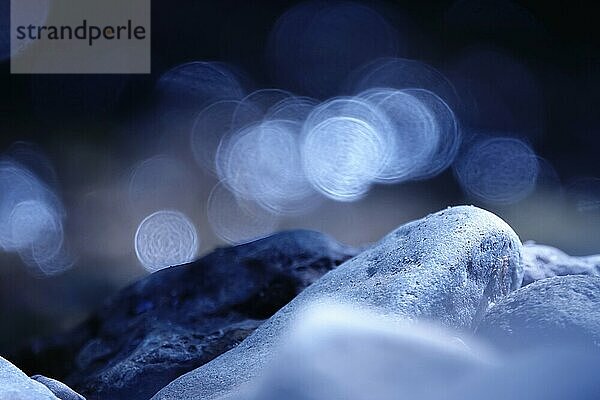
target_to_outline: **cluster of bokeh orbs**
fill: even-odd
[[[449,71],[457,80],[459,87],[443,73],[423,62],[400,57],[406,45],[397,31],[378,11],[363,4],[352,2],[307,2],[292,8],[278,19],[269,37],[267,51],[273,81],[289,90],[274,88],[253,89],[248,76],[232,65],[218,62],[191,62],[176,66],[161,76],[156,87],[158,120],[165,128],[161,133],[160,146],[181,152],[190,150],[198,167],[217,179],[206,203],[207,219],[215,235],[229,243],[241,243],[267,235],[276,229],[281,219],[309,214],[326,201],[353,202],[364,198],[375,184],[391,185],[432,178],[454,165],[455,176],[467,195],[474,200],[497,204],[509,204],[523,199],[534,190],[539,167],[537,158],[529,145],[518,137],[526,128],[507,118],[499,125],[507,133],[487,136],[486,109],[471,110],[467,94],[473,92],[470,80],[460,79],[462,69],[469,73],[483,63],[486,67],[511,69],[510,61],[501,57],[502,64],[496,64],[497,54],[484,52],[465,55]],[[147,269],[154,270],[176,261],[188,261],[197,245],[198,237],[183,215],[166,209],[150,215],[141,223],[136,236],[136,254]],[[524,101],[536,100],[523,69],[511,67],[520,78]],[[462,118],[483,134],[475,134],[460,123]],[[503,94],[501,87],[485,94],[498,97]],[[493,100],[502,108],[507,99]],[[161,173],[147,174],[149,180]],[[149,159],[156,164],[161,157]]]
[[[528,139],[537,137],[543,128],[540,90],[532,73],[516,60],[496,49],[474,48],[462,53],[440,70],[407,55],[411,32],[399,18],[392,21],[379,8],[352,1],[329,2],[311,1],[299,4],[281,15],[273,26],[266,45],[266,59],[274,88],[259,88],[243,70],[223,62],[195,61],[177,65],[160,76],[155,85],[151,122],[140,128],[145,143],[156,142],[152,153],[138,154],[127,181],[127,193],[138,227],[132,240],[138,260],[150,272],[192,260],[199,250],[202,237],[190,207],[181,207],[181,198],[191,198],[197,208],[201,207],[214,234],[225,242],[239,244],[273,233],[283,219],[301,217],[316,211],[323,202],[354,202],[363,199],[375,185],[396,185],[433,178],[451,167],[463,191],[475,202],[502,205],[518,202],[534,191],[541,164]],[[6,250],[16,250],[27,263],[47,270],[49,253],[56,266],[68,265],[63,246],[65,212],[54,189],[13,158],[4,158],[0,166],[0,189],[9,194],[0,199],[0,245]],[[98,107],[93,101],[110,103],[112,89],[84,79],[76,86],[73,107],[84,111]],[[53,79],[33,79],[34,97],[45,117],[51,120],[56,86]],[[196,175],[214,177],[214,187],[206,189],[204,198],[195,198],[191,187]],[[137,136],[129,132],[136,149],[141,147]],[[188,169],[188,159],[196,164],[197,170]],[[119,80],[114,88],[123,88]]]
[[[40,151],[26,143],[15,143],[0,159],[0,248],[5,251],[18,253],[23,262],[35,276],[51,276],[64,272],[72,265],[73,259],[67,250],[65,239],[65,210],[53,182],[54,173]]]

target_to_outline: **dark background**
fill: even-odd
[[[33,142],[44,150],[56,170],[56,182],[68,212],[67,233],[78,255],[74,268],[60,276],[39,280],[28,275],[17,255],[0,253],[0,353],[36,335],[45,334],[72,326],[119,288],[146,273],[135,260],[132,238],[139,220],[120,206],[120,186],[133,164],[157,151],[144,146],[155,133],[152,117],[154,86],[161,74],[179,64],[193,60],[224,61],[239,67],[248,78],[249,88],[283,87],[270,80],[265,48],[269,33],[278,17],[297,2],[289,1],[152,1],[152,75],[61,76],[39,75],[11,75],[8,61],[0,64],[0,153],[17,141]],[[379,186],[358,203],[328,203],[306,218],[284,221],[281,228],[302,227],[324,230],[342,241],[358,244],[374,241],[399,224],[452,204],[473,203],[496,212],[511,224],[522,238],[558,246],[570,253],[581,255],[600,252],[600,204],[582,211],[577,205],[582,196],[600,196],[599,185],[593,178],[600,177],[599,149],[600,141],[600,55],[599,51],[600,29],[594,2],[504,1],[457,2],[447,1],[385,1],[365,3],[382,13],[406,38],[407,47],[401,56],[425,61],[444,72],[452,69],[453,62],[465,49],[481,47],[498,49],[523,63],[538,81],[543,107],[541,120],[536,123],[536,133],[526,139],[543,161],[542,178],[535,193],[521,202],[507,206],[484,205],[465,197],[450,170],[431,180],[392,186]],[[194,191],[195,209],[188,209],[201,234],[201,254],[222,243],[211,233],[205,217],[206,196],[216,181],[203,171],[189,167],[198,184],[181,192]],[[182,161],[189,162],[190,154],[181,154]]]

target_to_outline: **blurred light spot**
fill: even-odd
[[[424,89],[404,89],[403,92],[411,95],[420,100],[426,107],[432,115],[435,122],[435,134],[430,136],[436,136],[435,145],[435,151],[426,163],[420,169],[413,179],[428,179],[440,173],[452,164],[458,152],[461,142],[461,136],[456,117],[453,111],[444,100],[431,91]]]
[[[13,232],[13,228],[11,224],[11,216],[18,205],[29,200],[34,200],[45,202],[55,203],[56,200],[53,195],[32,173],[16,163],[8,160],[2,160],[0,163],[0,186],[2,194],[0,198],[0,244],[6,251],[15,251],[27,244],[16,241],[12,236]]]
[[[329,100],[317,106],[310,114],[307,118],[304,124],[303,129],[305,133],[309,131],[319,124],[327,119],[335,117],[352,118],[362,121],[368,124],[380,135],[389,138],[392,128],[386,114],[382,112],[379,108],[359,97],[337,97]]]
[[[385,168],[376,177],[381,181],[397,183],[410,179],[416,179],[421,177],[433,158],[440,142],[440,135],[434,114],[425,104],[415,96],[403,91],[396,91],[384,90],[378,95],[372,91],[366,96],[368,100],[383,112],[391,123],[389,132],[386,136],[387,144],[391,150],[391,156],[386,162]]]
[[[301,152],[299,140],[301,125],[292,121],[274,120],[251,126],[237,133],[220,147],[217,157],[218,163],[223,167],[219,169],[220,176],[231,190],[237,195],[256,202],[271,212],[285,214],[294,214],[301,213],[311,205],[310,198],[314,193],[302,170]]]
[[[536,189],[542,189],[548,193],[553,192],[559,194],[563,192],[563,189],[560,176],[555,168],[549,160],[539,157],[538,158],[539,169],[538,176],[536,182]]]
[[[145,218],[139,226],[135,235],[135,249],[139,262],[151,273],[167,267],[186,263],[192,261],[196,255],[198,248],[198,238],[196,230],[191,221],[181,212],[176,211],[163,210],[154,213]]]
[[[60,201],[54,192],[31,171],[8,157],[0,161],[0,223],[0,246],[4,251],[17,252],[32,274],[41,277],[53,275],[63,272],[72,266],[73,260],[64,247],[65,241],[63,222],[65,216],[65,212]],[[41,155],[36,160],[45,160]]]
[[[437,95],[445,101],[453,110],[459,109],[462,104],[452,83],[440,72],[434,68],[420,61],[400,58],[381,58],[368,63],[354,71],[348,80],[347,85],[348,89],[353,93],[360,93],[373,88],[383,88],[404,89],[417,88],[429,90]]]
[[[465,153],[458,160],[455,166],[456,173],[463,190],[470,195],[482,201],[499,204],[508,204],[517,202],[528,196],[535,188],[539,167],[537,157],[529,146],[520,140],[512,138],[489,138],[477,141],[468,148]]]
[[[220,143],[234,128],[234,123],[233,119],[237,112],[238,125],[245,126],[254,121],[260,120],[263,116],[258,109],[252,105],[238,101],[227,100],[217,102],[208,106],[201,111],[196,118],[192,129],[191,138],[191,145],[194,157],[198,165],[207,170],[216,173],[215,157]]]
[[[226,64],[214,62],[191,62],[177,66],[163,74],[158,81],[155,89],[156,111],[161,127],[160,144],[162,151],[168,149],[178,153],[187,150],[189,146],[189,135],[198,112],[214,102],[225,100],[241,100],[245,95],[245,91],[238,79],[238,75]]]
[[[141,162],[134,167],[130,176],[129,183],[129,199],[132,207],[137,210],[146,213],[152,210],[163,208],[176,207],[181,200],[181,196],[173,195],[181,190],[182,187],[188,187],[193,180],[183,164],[177,160],[164,155],[157,155]]]
[[[267,211],[253,201],[237,197],[230,191],[225,183],[221,182],[214,187],[209,197],[207,209],[208,219],[215,235],[227,242],[233,244],[238,244],[248,242],[263,237],[267,236],[276,230],[278,223],[278,219],[276,215]]]
[[[289,98],[293,98],[293,94],[284,90],[270,88],[268,89],[261,89],[253,92],[241,100],[238,107],[234,113],[233,119],[232,128],[238,130],[247,126],[253,123],[260,122],[266,115],[270,108],[283,101]]]
[[[39,241],[50,232],[59,231],[63,232],[57,217],[53,211],[46,203],[36,200],[27,200],[17,204],[13,209],[10,216],[9,223],[11,230],[11,240],[15,247],[21,248],[30,246],[34,243]],[[62,243],[58,242],[56,248],[56,253]]]
[[[240,99],[244,97],[244,91],[235,74],[225,64],[212,62],[191,62],[177,66],[163,74],[157,83],[156,90],[160,101],[168,109],[179,109],[186,110],[193,109],[197,111],[215,101],[224,100]]]
[[[50,276],[63,272],[72,266],[74,260],[64,247],[64,232],[61,217],[46,204],[36,201],[25,201],[16,206],[11,216],[11,224],[13,228],[13,239],[21,241],[24,246],[20,248],[19,253],[22,259],[34,275],[41,276]]]
[[[318,103],[317,100],[307,97],[288,97],[273,105],[268,111],[265,118],[270,119],[288,120],[302,122],[306,119]]]
[[[326,196],[336,200],[345,201],[355,201],[366,194],[370,186],[385,165],[387,150],[386,146],[387,142],[371,125],[359,119],[346,117],[334,117],[326,119],[305,133],[303,148],[303,163],[305,172],[309,180],[317,190]]]
[[[283,14],[278,20],[269,37],[267,56],[274,80],[283,87],[287,87],[299,93],[321,98],[336,94],[344,80],[351,71],[374,58],[397,55],[401,46],[398,40],[398,33],[379,13],[365,5],[355,2],[342,2],[333,3],[317,2],[309,2],[298,5]]]
[[[22,141],[19,141],[12,143],[4,153],[6,157],[16,161],[22,166],[51,186],[55,186],[58,182],[58,178],[50,160],[40,147],[34,143]]]

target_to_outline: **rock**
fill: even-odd
[[[570,275],[545,279],[535,282],[516,291],[493,306],[486,314],[477,329],[477,334],[503,349],[511,351],[522,351],[531,348],[553,346],[567,343],[595,347],[600,345],[600,277]]]
[[[89,399],[134,400],[146,400],[172,380],[184,373],[200,366],[237,345],[260,324],[321,276],[355,254],[357,250],[341,245],[323,234],[307,231],[289,231],[236,247],[218,249],[197,261],[186,265],[168,268],[155,273],[121,291],[86,323],[72,332],[44,343],[37,343],[27,352],[20,353],[21,358],[32,372],[58,377]]]
[[[0,357],[0,399],[7,400],[59,400],[46,386],[30,378],[18,368],[4,358]]]
[[[248,387],[236,396],[238,400],[304,400],[308,399],[383,400],[409,399],[434,400],[445,398],[445,394],[464,378],[483,368],[488,368],[494,360],[485,350],[472,343],[466,344],[454,334],[429,325],[409,324],[395,318],[382,317],[369,311],[337,305],[319,305],[305,311],[284,341],[273,360],[266,368],[265,376],[261,376],[253,387]]]
[[[493,214],[475,207],[463,206],[447,209],[407,224],[387,235],[377,244],[332,271],[308,288],[261,326],[238,346],[201,367],[176,379],[154,396],[152,400],[215,399],[230,395],[242,385],[258,376],[272,357],[275,349],[283,334],[296,319],[299,311],[312,302],[329,299],[357,306],[372,308],[376,312],[397,318],[433,320],[447,327],[468,330],[475,326],[489,305],[520,286],[522,277],[520,253],[521,244],[517,236],[507,224]]]
[[[523,261],[524,271],[523,286],[527,285],[535,281],[542,279],[556,276],[573,275],[583,275],[600,276],[600,255],[581,257],[576,257],[570,256],[555,248],[548,246],[527,242],[523,247]]]
[[[233,400],[328,400],[333,399],[356,400],[387,400],[408,399],[431,400],[501,400],[512,399],[545,400],[581,399],[596,400],[600,389],[597,372],[600,367],[600,349],[593,350],[567,346],[525,352],[509,356],[495,354],[471,339],[447,330],[441,330],[434,326],[403,323],[392,318],[378,316],[367,310],[327,305],[319,305],[301,318],[278,350],[273,361],[267,366],[265,375],[226,399]]]
[[[74,391],[69,387],[63,383],[53,379],[46,377],[42,375],[35,375],[30,378],[41,383],[49,389],[50,389],[53,394],[61,400],[85,400],[85,398]]]
[[[562,400],[566,399],[589,400],[597,400],[600,392],[600,382],[597,375],[600,368],[600,354],[599,350],[582,349],[575,347],[562,347],[558,346],[548,349],[541,349],[525,352],[509,358],[491,368],[483,368],[471,376],[465,378],[462,383],[442,398],[449,400],[499,400],[516,399],[539,400]]]

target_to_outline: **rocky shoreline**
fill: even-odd
[[[25,372],[0,358],[0,399],[93,399],[138,400],[227,399],[395,399],[400,391],[410,398],[439,398],[441,389],[447,398],[512,398],[504,386],[521,368],[544,365],[551,371],[559,361],[576,365],[564,376],[576,374],[599,363],[589,356],[597,351],[600,339],[600,257],[571,257],[552,247],[521,242],[509,225],[493,214],[470,205],[449,208],[403,225],[366,249],[358,249],[340,244],[326,235],[309,231],[287,231],[243,245],[218,249],[194,263],[163,269],[122,290],[84,323],[70,332],[39,340],[6,356]],[[576,349],[548,363],[545,351],[565,348],[587,349],[579,357]],[[572,389],[567,382],[551,382],[554,393]],[[551,379],[539,369],[531,379]],[[582,378],[581,391],[596,384]],[[541,390],[526,398],[542,398],[547,389]]]

